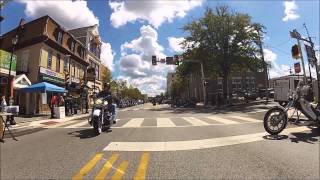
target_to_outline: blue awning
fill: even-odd
[[[59,87],[55,85],[45,82],[41,82],[41,83],[34,84],[28,87],[20,89],[23,92],[47,92],[45,91],[52,92],[58,92],[63,93],[65,92],[65,88]]]

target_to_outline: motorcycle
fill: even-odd
[[[96,99],[96,103],[94,104],[92,109],[92,113],[89,119],[89,124],[93,127],[95,134],[99,135],[105,128],[106,130],[110,129],[113,123],[112,117],[112,113],[110,112],[110,108],[108,108],[108,103],[106,100],[106,98],[98,98],[100,99]]]
[[[288,110],[293,109],[294,109],[294,113],[299,111],[308,118],[308,120],[313,122],[318,123],[320,122],[320,111],[319,107],[315,108],[311,103],[313,96],[312,91],[311,84],[303,85],[303,82],[300,81],[297,86],[296,90],[292,92],[290,96],[289,95],[289,100],[286,106],[284,107],[280,106],[274,107],[267,111],[266,115],[265,113],[263,124],[264,124],[264,128],[269,134],[273,135],[277,135],[283,131],[286,127],[289,119],[293,116],[289,117],[288,116]]]

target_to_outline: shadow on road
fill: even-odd
[[[298,142],[303,142],[307,143],[314,144],[319,141],[320,132],[320,128],[319,127],[307,126],[311,129],[311,133],[300,132],[296,133],[291,133],[291,134],[296,137],[290,137],[291,142],[300,143]]]
[[[92,128],[88,128],[90,129],[85,129],[79,130],[72,132],[68,133],[69,135],[73,135],[75,137],[80,137],[78,138],[83,139],[92,138],[98,136],[94,131]],[[106,130],[105,130],[100,134],[112,132],[112,130],[110,129]]]
[[[292,142],[296,143],[303,142],[311,144],[314,144],[319,141],[320,132],[320,128],[319,127],[309,126],[307,127],[311,129],[311,132],[300,132],[292,133],[289,135],[293,137],[289,137],[286,135],[280,135],[282,134],[276,135],[269,135],[263,136],[264,139],[269,140],[281,140],[288,139]]]

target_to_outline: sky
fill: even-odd
[[[100,36],[103,41],[101,59],[103,64],[111,69],[114,79],[126,80],[134,86],[139,88],[144,93],[153,96],[166,90],[166,76],[168,72],[174,72],[175,67],[171,65],[159,64],[155,66],[151,66],[151,56],[163,57],[181,54],[183,50],[179,43],[187,36],[187,32],[182,31],[182,27],[189,22],[201,18],[207,8],[214,8],[218,5],[229,5],[231,9],[237,12],[249,14],[254,22],[262,23],[266,28],[263,43],[264,58],[271,63],[272,67],[269,72],[271,78],[290,74],[290,70],[297,61],[291,58],[291,46],[298,42],[290,37],[289,31],[297,29],[303,37],[308,37],[303,25],[305,22],[317,50],[319,50],[320,33],[319,20],[319,0],[298,0],[292,1],[270,0],[227,0],[223,1],[211,0],[130,0],[121,1],[93,0],[84,1],[80,0],[14,0],[7,3],[1,11],[1,15],[5,18],[1,23],[1,34],[10,31],[18,25],[21,18],[25,18],[27,22],[45,15],[49,15],[65,28],[70,29],[98,24]],[[314,76],[315,70],[311,70]]]

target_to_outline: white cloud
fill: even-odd
[[[298,8],[298,7],[295,2],[296,1],[286,1],[282,4],[285,6],[285,11],[284,9],[285,17],[281,20],[285,21],[298,19],[300,17],[297,13],[296,11]]]
[[[152,66],[151,61],[151,56],[155,55],[161,59],[167,56],[163,53],[164,49],[158,42],[158,34],[156,30],[150,26],[142,26],[140,29],[140,37],[132,40],[121,45],[121,57],[119,63],[119,69],[122,75],[117,78],[127,80],[131,84],[139,88],[142,92],[152,96],[165,92],[166,86],[166,76],[168,72],[174,71],[174,66],[162,64],[160,63],[156,66]]]
[[[102,42],[101,53],[101,61],[103,65],[107,67],[112,71],[114,71],[114,64],[113,60],[114,60],[115,53],[112,49],[111,44],[109,43]]]
[[[171,49],[172,50],[175,52],[183,52],[183,48],[181,44],[185,39],[186,38],[180,37],[181,38],[172,37],[168,37],[169,46]]]
[[[265,60],[269,63],[271,64],[271,68],[269,70],[269,74],[270,78],[273,78],[288,75],[290,74],[290,66],[286,65],[280,65],[276,62],[277,58],[277,54],[272,51],[269,49],[263,49],[264,55]]]
[[[265,60],[270,62],[274,62],[277,58],[277,55],[275,53],[268,49],[263,49],[264,55]]]
[[[113,12],[110,17],[110,20],[113,26],[117,28],[121,26],[125,25],[129,22],[142,21],[148,21],[148,23],[157,28],[164,22],[172,22],[176,17],[180,18],[185,17],[188,11],[194,8],[202,5],[202,0],[190,0],[168,1],[159,0],[145,1],[138,1],[129,0],[121,2],[115,1],[110,1],[109,5]]]
[[[26,6],[25,10],[25,14],[29,17],[34,18],[38,18],[42,16],[48,15],[50,16],[67,29],[72,29],[82,27],[90,26],[95,24],[99,24],[99,20],[94,14],[88,7],[86,1],[77,1],[67,0],[55,1],[33,0],[19,0],[19,2],[25,4]]]

